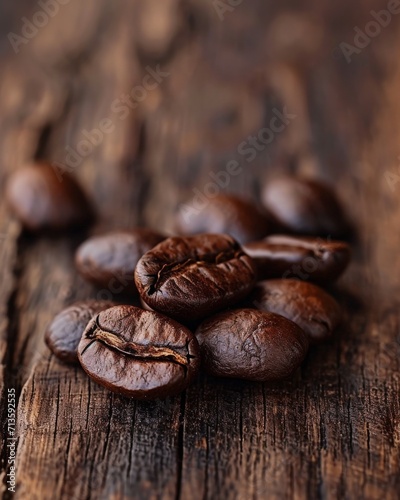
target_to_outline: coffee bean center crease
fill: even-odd
[[[217,265],[229,262],[229,261],[237,259],[244,255],[243,252],[237,251],[232,251],[228,252],[222,252],[215,254],[202,255],[201,257],[197,256],[197,260],[190,258],[180,262],[173,262],[168,264],[164,264],[158,273],[153,275],[148,276],[156,280],[151,284],[148,290],[148,295],[152,295],[158,291],[166,281],[176,275],[181,275],[192,268],[201,267],[206,267],[212,265]]]
[[[82,354],[96,341],[100,342],[112,349],[140,360],[153,360],[163,362],[172,362],[180,365],[186,368],[190,363],[190,359],[194,357],[189,354],[188,345],[186,344],[185,348],[187,355],[185,356],[166,346],[144,345],[134,342],[125,340],[121,338],[116,334],[105,330],[101,327],[96,319],[95,324],[90,332],[88,332],[86,337],[94,340],[88,344],[82,353]]]

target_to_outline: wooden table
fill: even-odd
[[[371,10],[388,9],[388,2],[303,1],[301,9],[291,2],[189,0],[181,4],[174,0],[64,0],[50,17],[36,1],[3,2],[0,8],[0,263],[0,377],[3,436],[7,439],[7,391],[14,388],[18,404],[17,499],[284,499],[289,498],[400,499],[400,370],[399,284],[400,268],[400,79],[398,53],[400,15],[395,14],[362,49],[354,45],[355,28],[373,31]],[[333,290],[346,311],[343,324],[330,341],[313,349],[295,379],[272,386],[201,377],[183,396],[156,402],[133,402],[112,394],[93,383],[78,369],[62,365],[49,352],[42,341],[47,323],[65,306],[78,299],[98,296],[98,291],[83,282],[73,267],[74,248],[86,237],[82,233],[55,237],[26,235],[7,209],[2,192],[7,175],[34,157],[47,159],[72,171],[85,184],[101,215],[95,231],[145,224],[167,232],[172,230],[174,209],[187,198],[193,199],[195,186],[203,193],[209,181],[234,158],[240,163],[241,175],[231,176],[226,190],[258,196],[262,183],[279,171],[295,171],[317,176],[333,183],[359,230],[350,271]],[[253,155],[243,153],[249,137],[268,127],[278,112],[291,115],[283,129]],[[104,125],[107,130],[92,148],[82,143],[85,133]],[[8,33],[21,36],[25,21],[43,25],[27,39],[13,38],[15,54]],[[3,491],[6,485],[5,464],[11,453],[5,438],[1,443]],[[352,44],[357,50],[346,60],[343,43]],[[138,102],[121,103],[130,92]]]

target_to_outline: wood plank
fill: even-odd
[[[236,159],[242,168],[241,175],[231,179],[227,190],[257,195],[263,181],[284,169],[313,173],[334,182],[361,231],[351,271],[335,290],[346,311],[346,320],[334,339],[312,350],[302,370],[292,381],[269,385],[220,380],[203,376],[181,397],[155,402],[133,402],[111,394],[93,383],[79,370],[62,365],[48,352],[43,342],[44,329],[55,313],[78,298],[94,296],[99,292],[84,284],[73,269],[73,251],[85,234],[54,238],[19,238],[20,226],[8,217],[0,199],[0,232],[6,232],[5,278],[0,281],[0,379],[15,373],[14,382],[19,393],[18,498],[191,498],[267,499],[296,498],[398,498],[400,453],[399,388],[400,343],[398,333],[399,208],[396,184],[389,187],[384,172],[398,172],[399,71],[389,68],[398,39],[394,23],[350,64],[333,57],[330,49],[345,39],[351,41],[354,25],[365,26],[375,2],[349,7],[343,2],[305,2],[324,26],[324,42],[313,48],[318,62],[303,75],[290,60],[281,61],[283,49],[274,43],[264,52],[270,24],[293,3],[288,0],[278,5],[252,0],[230,11],[221,23],[212,5],[190,1],[196,31],[180,45],[151,40],[147,48],[130,27],[139,24],[146,3],[87,0],[84,5],[74,0],[26,46],[26,51],[7,69],[2,83],[0,139],[7,172],[37,154],[64,164],[68,146],[76,150],[85,130],[91,130],[108,117],[116,128],[73,169],[99,207],[100,219],[95,231],[144,223],[171,232],[176,204],[194,196],[193,187],[203,190],[210,179],[209,171],[222,171],[229,160]],[[153,65],[162,56],[162,70],[170,73],[125,120],[113,111],[112,102],[142,82],[145,64]],[[268,125],[275,109],[286,107],[298,117],[249,163],[238,149],[239,143]],[[217,46],[226,57],[220,65]],[[134,47],[142,59],[142,68],[134,55]],[[145,140],[138,144],[142,124]],[[232,39],[244,42],[233,49]],[[86,29],[70,30],[79,23]],[[17,22],[21,11],[13,10]],[[172,0],[165,8],[175,8]]]

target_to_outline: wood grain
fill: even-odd
[[[18,421],[17,494],[18,499],[254,499],[329,498],[398,499],[400,488],[400,423],[399,252],[400,182],[388,182],[387,171],[399,176],[400,104],[397,96],[400,80],[395,48],[399,41],[397,16],[350,64],[336,50],[342,41],[352,43],[355,26],[364,27],[371,19],[370,9],[387,8],[387,2],[304,2],[302,10],[289,1],[277,3],[249,0],[228,11],[222,22],[211,2],[168,0],[160,11],[153,1],[72,0],[15,56],[3,37],[11,30],[20,30],[21,16],[32,16],[36,7],[28,2],[0,8],[2,79],[0,89],[0,180],[2,192],[8,174],[36,156],[67,166],[69,147],[76,151],[85,135],[108,118],[114,127],[73,169],[98,207],[99,218],[93,232],[142,224],[173,233],[176,206],[205,190],[213,174],[224,170],[228,161],[237,160],[241,174],[230,178],[226,189],[257,198],[263,181],[283,170],[313,174],[334,183],[358,229],[351,269],[333,291],[345,309],[345,321],[332,340],[312,350],[301,370],[292,381],[270,385],[213,379],[203,376],[181,397],[155,402],[133,402],[112,394],[91,382],[80,369],[64,366],[51,355],[42,341],[47,323],[66,305],[80,298],[108,296],[109,290],[99,291],[83,283],[73,268],[73,252],[86,234],[39,237],[25,235],[0,196],[0,252],[2,267],[0,286],[0,380],[3,433],[6,437],[6,389],[14,386],[18,395]],[[239,145],[269,126],[272,117],[285,109],[296,117],[249,161]],[[158,86],[125,113],[116,111],[115,101],[141,86],[147,74],[158,69],[164,74]],[[3,492],[7,453],[1,441]],[[152,25],[160,27],[154,34],[138,29]]]

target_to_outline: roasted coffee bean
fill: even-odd
[[[321,288],[313,284],[296,280],[270,280],[259,282],[254,289],[246,301],[247,305],[251,306],[263,311],[279,314],[299,325],[309,337],[312,342],[318,342],[329,337],[339,324],[341,319],[341,309],[336,300]]]
[[[208,199],[202,208],[193,208],[190,202],[181,206],[178,215],[178,231],[184,234],[215,233],[220,233],[229,234],[241,244],[259,239],[272,232],[272,226],[265,214],[261,213],[257,207],[248,201],[232,195],[221,194],[212,198]]]
[[[166,238],[162,235],[149,229],[141,228],[137,229],[116,231],[90,238],[81,245],[76,252],[75,261],[79,273],[88,281],[99,287],[109,289],[113,294],[124,293],[137,293],[134,281],[134,271],[139,260],[146,252]]]
[[[243,246],[244,251],[253,258],[258,272],[258,279],[281,278],[294,278],[322,283],[332,282],[338,278],[348,266],[351,255],[350,247],[347,243],[310,237],[276,235],[267,237],[263,240],[250,243]]]
[[[205,234],[191,237],[175,237],[167,239],[148,252],[140,259],[135,272],[135,281],[141,297],[151,308],[183,322],[188,322],[203,318],[217,311],[234,304],[245,297],[255,285],[255,269],[251,258],[244,253],[238,243],[228,235],[211,235]]]
[[[319,181],[286,176],[270,181],[263,190],[262,199],[265,207],[281,228],[282,232],[287,232],[306,235],[341,237],[348,234],[349,226],[340,203],[336,195],[330,187]]]
[[[221,313],[205,320],[196,331],[196,336],[199,341],[204,368],[210,374],[216,376],[238,378],[256,381],[269,381],[285,378],[293,374],[303,360],[307,352],[309,343],[307,336],[295,323],[279,315],[250,309],[239,309]]]
[[[25,227],[31,231],[38,231],[46,229],[53,230],[59,230],[84,227],[94,218],[93,211],[86,196],[75,179],[66,172],[59,173],[49,164],[41,162],[24,167],[14,173],[8,181],[6,195],[10,206]]]
[[[70,363],[78,363],[78,358],[77,351],[78,345],[89,322],[93,316],[101,311],[111,307],[115,304],[110,301],[102,301],[89,300],[77,302],[65,309],[55,317],[47,329],[45,335],[45,342],[56,357],[65,362]]]
[[[176,322],[162,315],[131,306],[117,306],[100,313],[92,319],[85,331],[78,348],[80,363],[89,376],[98,383],[115,392],[138,399],[164,397],[177,394],[185,389],[191,382],[197,373],[200,360],[198,342],[190,331]]]

